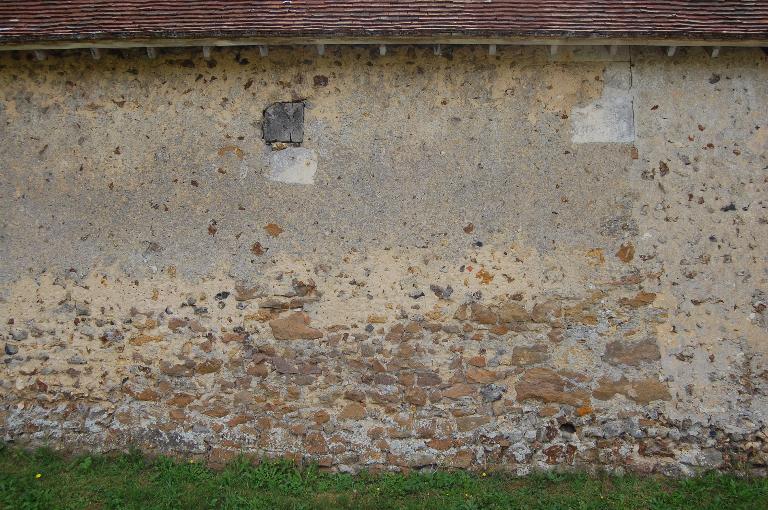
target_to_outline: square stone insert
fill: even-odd
[[[263,121],[263,138],[268,143],[276,142],[299,143],[303,141],[304,102],[278,102],[270,105],[264,110]]]

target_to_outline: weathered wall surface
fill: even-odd
[[[768,62],[760,50],[729,50],[716,60],[695,49],[666,59],[658,49],[625,51],[613,57],[596,50],[568,50],[551,59],[544,49],[507,48],[493,58],[482,48],[461,48],[437,57],[427,48],[394,48],[384,57],[362,48],[329,49],[325,56],[286,47],[260,59],[257,49],[217,50],[209,63],[184,49],[148,60],[139,53],[107,54],[97,62],[73,52],[34,62],[19,54],[0,55],[0,313],[4,354],[0,377],[0,430],[6,440],[108,450],[135,444],[145,449],[224,460],[238,452],[308,457],[339,470],[501,466],[518,471],[564,464],[686,474],[698,467],[765,466],[768,461],[768,263]],[[261,138],[262,111],[275,101],[305,101],[302,146],[268,146]]]

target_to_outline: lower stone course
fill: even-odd
[[[247,320],[242,327],[214,324],[198,303],[187,301],[177,314],[170,307],[159,314],[132,309],[130,318],[104,317],[91,306],[64,302],[53,313],[80,340],[72,344],[49,336],[57,330],[32,321],[9,332],[18,352],[5,353],[6,391],[0,416],[5,439],[29,444],[50,444],[107,451],[135,446],[151,452],[200,457],[218,465],[240,453],[317,462],[324,468],[348,472],[433,468],[508,469],[522,474],[533,469],[565,466],[688,475],[698,468],[733,468],[741,465],[760,472],[768,461],[768,444],[764,427],[741,435],[711,425],[668,419],[664,409],[673,398],[659,366],[660,353],[652,332],[661,319],[652,294],[632,291],[594,292],[582,299],[552,297],[531,304],[518,300],[458,303],[439,321],[401,311],[397,320],[376,319],[368,324],[318,327],[303,308],[323,298],[314,285],[294,281],[295,295],[258,296],[239,291],[217,294],[218,303],[259,305],[257,313],[238,305]],[[563,361],[578,348],[593,369]],[[620,338],[606,332],[625,328]],[[592,341],[583,328],[598,333]],[[58,352],[56,360],[47,353],[54,347]]]

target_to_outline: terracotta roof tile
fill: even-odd
[[[713,40],[768,40],[768,1],[728,1],[706,0],[672,1],[621,1],[581,0],[559,1],[461,0],[433,1],[419,0],[397,1],[365,0],[330,1],[326,0],[266,0],[262,1],[222,0],[133,0],[115,1],[93,0],[5,0],[0,3],[0,43],[8,44],[35,41],[63,41],[179,38],[281,38],[344,37],[367,38],[471,37],[590,38]]]

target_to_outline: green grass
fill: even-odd
[[[689,479],[677,480],[649,477],[572,474],[539,474],[520,478],[502,474],[472,474],[461,471],[441,471],[423,474],[350,475],[323,473],[313,467],[301,469],[287,462],[263,462],[255,466],[242,457],[220,471],[211,470],[200,464],[177,461],[162,457],[150,459],[135,453],[109,457],[97,456],[66,457],[48,450],[30,452],[0,446],[0,508],[5,509],[286,509],[554,509],[714,509],[719,510],[768,509],[768,480],[710,473]]]

